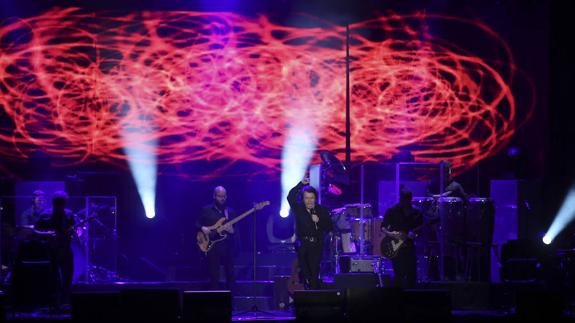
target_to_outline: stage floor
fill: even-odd
[[[514,286],[498,284],[462,282],[431,282],[418,286],[418,290],[449,290],[451,297],[451,322],[521,322],[514,305],[515,293],[519,288],[525,288],[525,286]],[[289,322],[295,320],[295,312],[292,307],[288,310],[281,310],[271,307],[257,306],[262,311],[254,312],[250,311],[257,302],[257,298],[264,298],[273,299],[275,291],[272,281],[237,281],[244,292],[255,292],[261,295],[250,301],[250,296],[239,296],[235,294],[232,299],[233,321],[238,322]],[[123,282],[100,284],[79,284],[74,286],[73,291],[82,293],[117,292],[126,289],[166,289],[183,291],[190,290],[202,291],[205,285],[205,281],[186,281],[184,282]],[[8,305],[6,322],[67,322],[72,320],[69,308],[58,312],[46,307],[40,307],[26,312],[22,311],[16,311]],[[575,322],[575,314],[572,303],[564,314],[562,322]],[[326,286],[334,290],[334,286]]]

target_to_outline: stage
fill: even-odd
[[[0,322],[61,322],[154,321],[163,322],[291,321],[312,322],[575,322],[575,111],[572,107],[575,66],[572,47],[574,6],[570,1],[520,0],[368,0],[76,0],[0,0]]]

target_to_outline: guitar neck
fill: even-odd
[[[233,225],[249,215],[255,211],[255,208],[253,208],[249,210],[231,220],[227,222],[227,224],[232,225]]]

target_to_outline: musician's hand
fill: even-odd
[[[228,224],[224,224],[222,227],[222,231],[227,231],[225,232],[232,233],[233,235],[234,231],[233,226],[232,226]]]
[[[383,226],[381,227],[382,237],[382,238],[391,237],[389,238],[394,238],[393,232],[389,231],[388,229]]]
[[[204,234],[208,235],[210,233],[210,229],[204,226],[202,226],[201,229]]]
[[[447,191],[442,194],[436,194],[431,197],[435,198],[448,197],[454,192],[450,191]]]
[[[43,236],[50,236],[54,237],[56,236],[56,232],[54,231],[46,231],[34,230],[35,233]]]
[[[311,217],[312,215],[312,220],[314,223],[318,223],[319,222],[319,218],[317,214],[312,214]]]
[[[417,236],[415,233],[410,231],[407,235],[407,238],[412,239],[412,240],[416,238]]]
[[[304,185],[309,185],[310,181],[309,178],[305,177],[307,178],[302,179],[301,183]]]

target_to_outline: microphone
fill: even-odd
[[[313,215],[317,215],[315,207],[311,209],[311,214]],[[317,230],[318,230],[318,226],[317,222],[314,222],[315,228]]]

